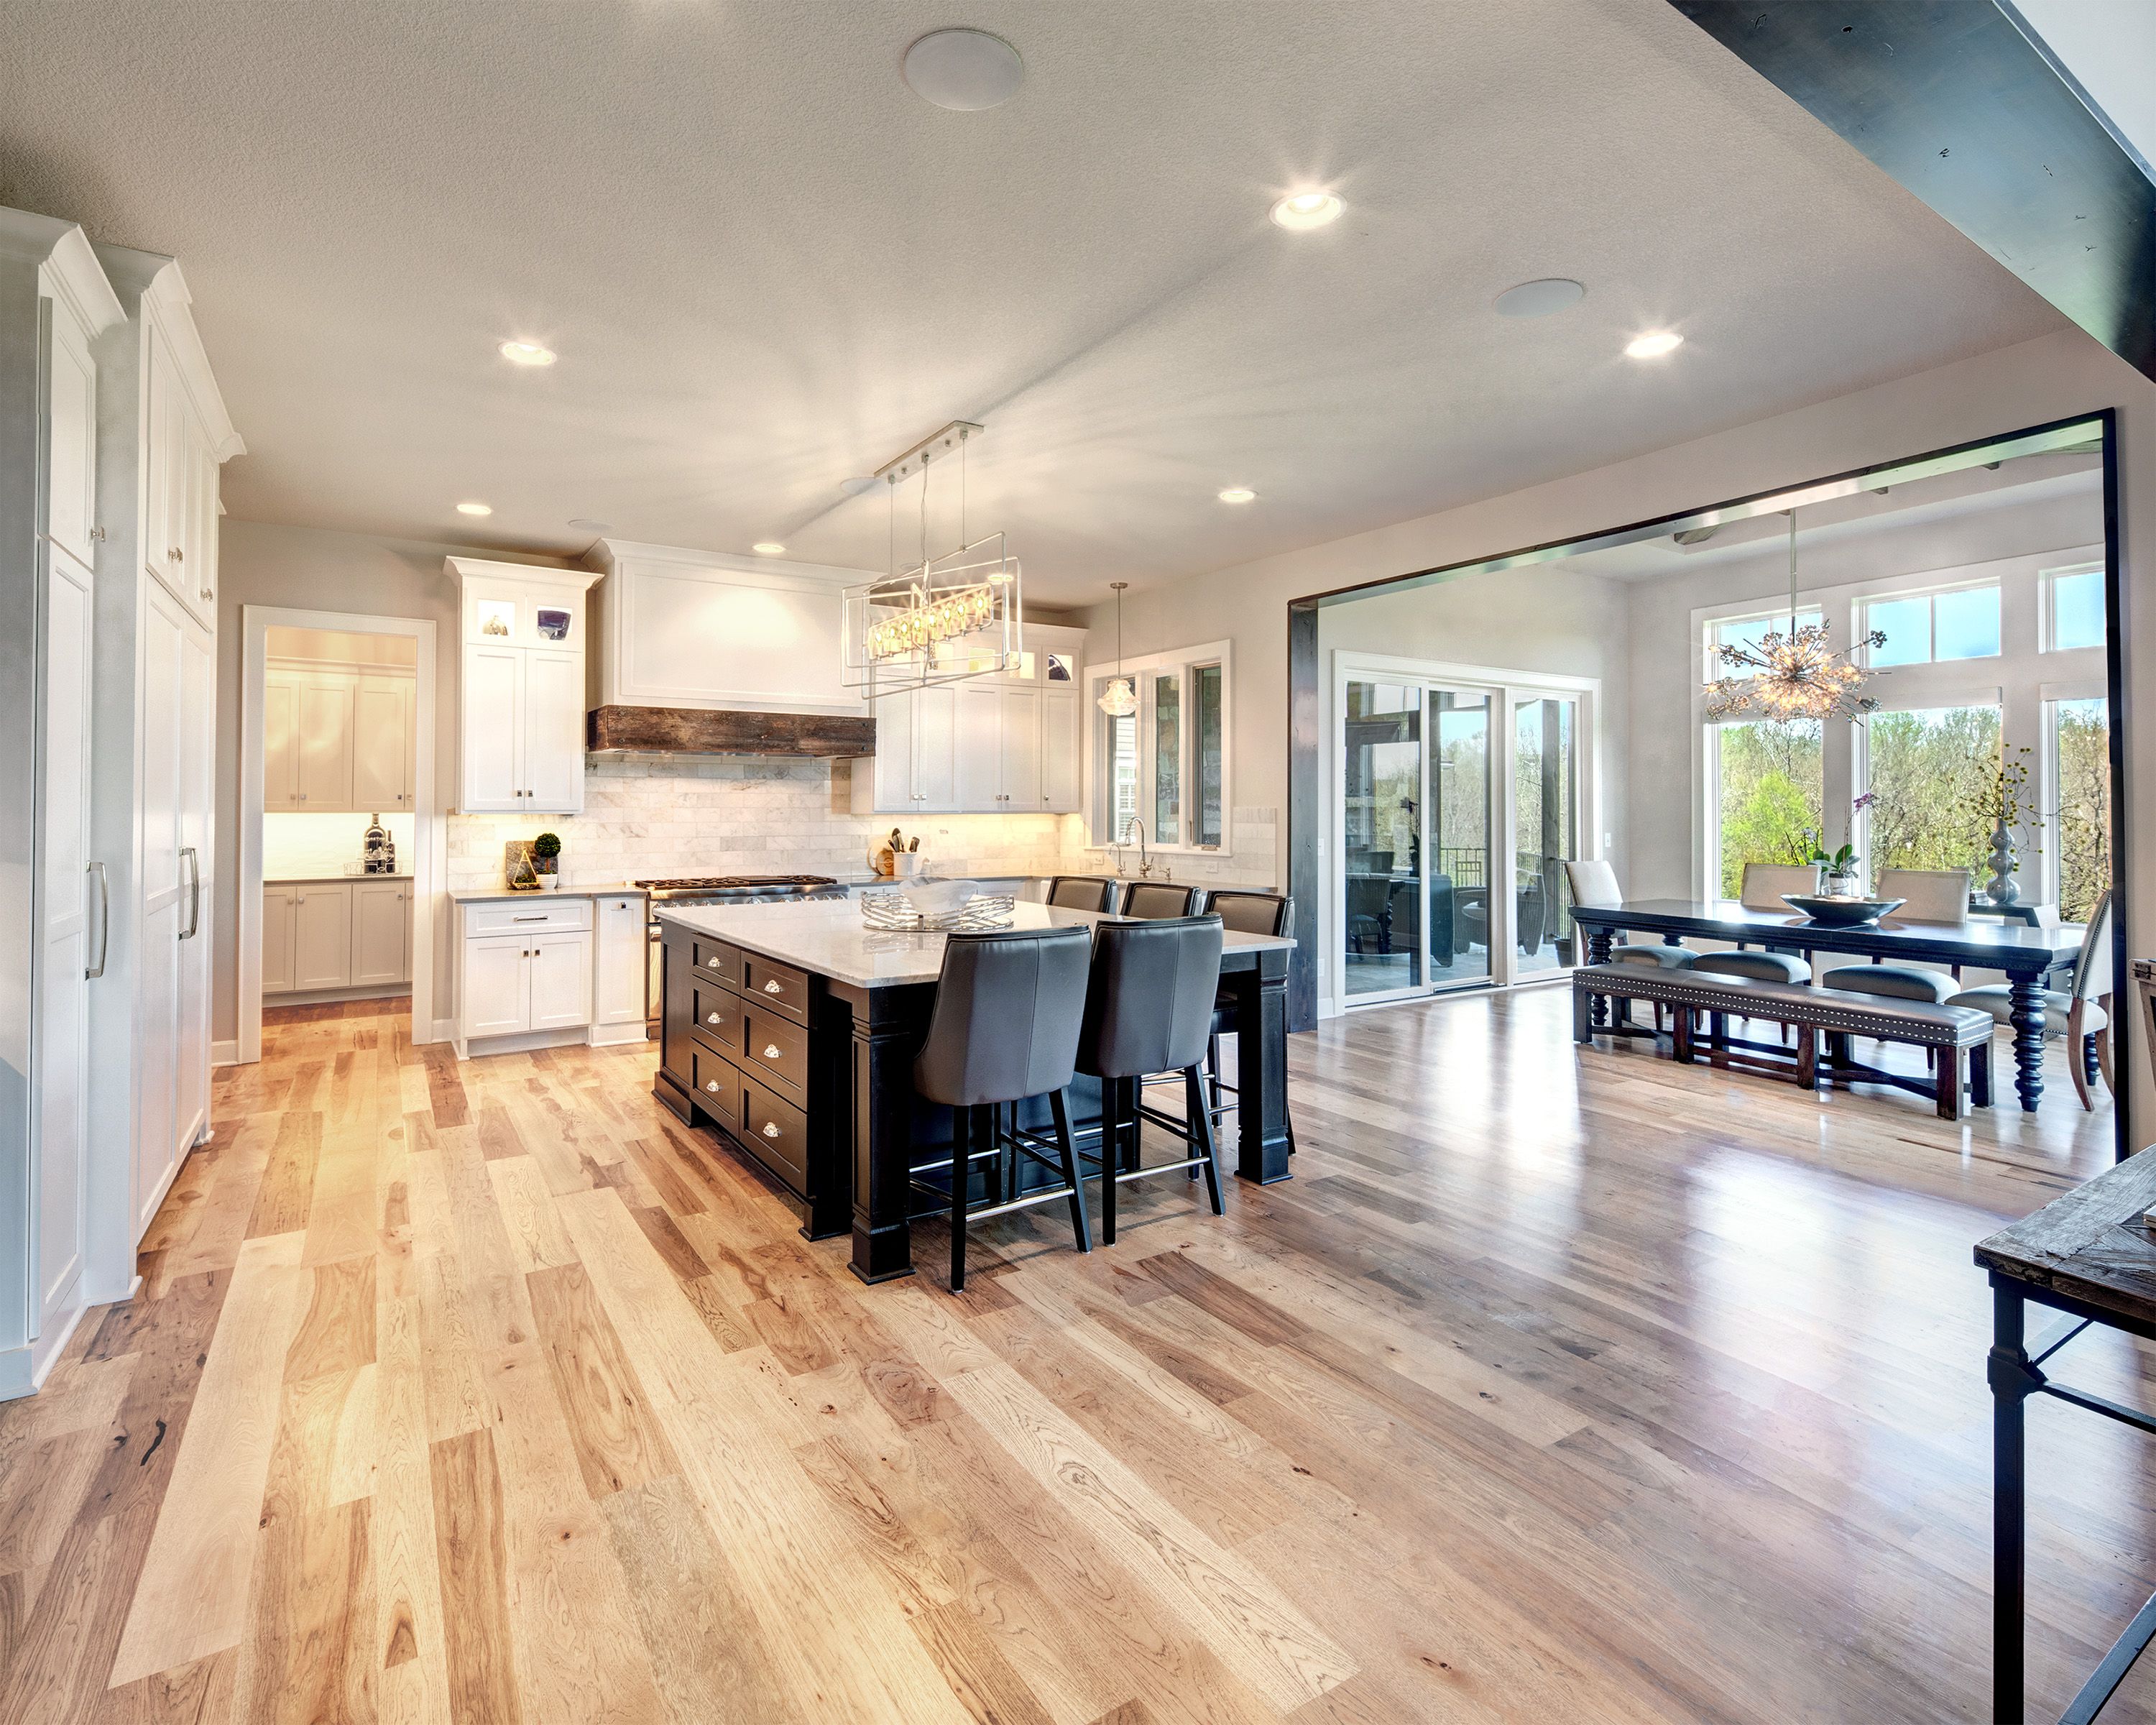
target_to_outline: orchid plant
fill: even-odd
[[[1845,829],[1848,839],[1832,854],[1825,850],[1820,835],[1814,834],[1810,855],[1805,860],[1822,865],[1826,875],[1832,877],[1844,877],[1859,873],[1859,854],[1853,842],[1856,817],[1873,804],[1876,793],[1868,791],[1853,798]]]

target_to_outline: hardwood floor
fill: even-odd
[[[1544,990],[1366,1013],[1291,1042],[1297,1178],[1265,1190],[1235,1183],[1222,1221],[1176,1180],[1129,1187],[1121,1243],[1075,1255],[1059,1207],[982,1226],[964,1297],[931,1277],[865,1289],[737,1163],[680,1132],[650,1099],[651,1052],[581,1050],[457,1064],[371,1003],[273,1014],[262,1064],[218,1074],[214,1142],[191,1158],[145,1241],[141,1296],[87,1319],[43,1396],[0,1409],[0,1725],[134,1722],[987,1721],[1061,1725],[1276,1721],[1928,1722],[1989,1717],[1987,1297],[1970,1244],[2108,1161],[2110,1117],[2076,1108],[2061,1067],[2040,1117],[2001,1110],[1951,1128],[1907,1095],[1830,1097],[1568,1042],[1568,995]],[[2055,1715],[2156,1577],[2156,1444],[2041,1399],[2031,1405],[2031,1717]],[[2118,1337],[2089,1335],[2068,1353],[2074,1382],[2147,1404],[2148,1362]],[[2134,1677],[2105,1719],[2149,1720],[2156,1678]]]

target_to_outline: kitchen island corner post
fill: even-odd
[[[834,981],[828,985],[831,999],[851,1009],[852,1252],[849,1267],[864,1283],[880,1283],[913,1274],[910,1240],[911,1188],[910,1145],[913,1097],[912,1063],[925,1027],[934,987],[860,987]]]
[[[1291,1146],[1288,1120],[1285,1052],[1289,1008],[1290,951],[1281,947],[1252,953],[1253,963],[1223,972],[1222,983],[1236,999],[1236,1019],[1244,1028],[1236,1038],[1239,1132],[1237,1174],[1256,1183],[1276,1183],[1292,1178],[1289,1159]]]

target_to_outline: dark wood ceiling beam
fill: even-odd
[[[2071,81],[1996,0],[1670,0],[1673,6],[1962,231],[2068,317],[2147,375],[2156,378],[2156,184]]]

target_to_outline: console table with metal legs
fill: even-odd
[[[1994,1408],[1994,1725],[2022,1725],[2025,1668],[2025,1404],[2030,1395],[2045,1394],[2156,1436],[2156,1417],[2054,1379],[2046,1365],[2088,1326],[2097,1323],[2156,1342],[2156,1235],[2141,1219],[2156,1198],[2156,1149],[2146,1149],[1977,1245],[1975,1261],[1989,1272],[1994,1305],[1994,1337],[1986,1368]],[[2156,1595],[2138,1610],[2061,1717],[2061,1725],[2087,1725],[2111,1697],[2156,1632]],[[2032,1348],[2025,1332],[2027,1309],[2031,1304],[2064,1314],[2069,1322]]]

